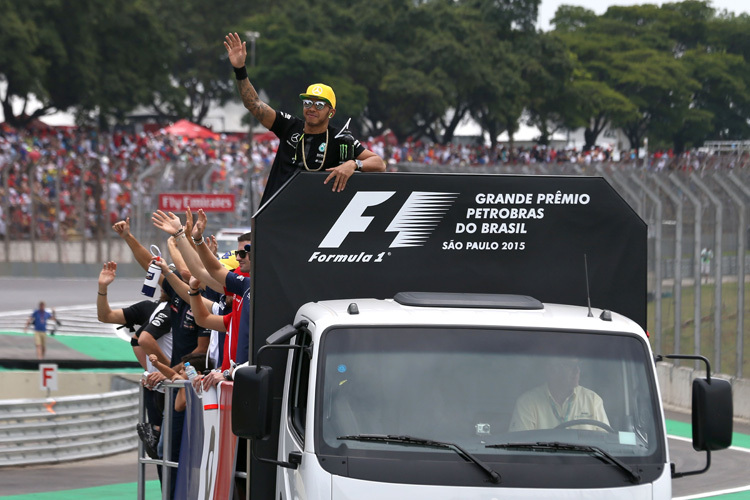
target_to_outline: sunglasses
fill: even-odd
[[[328,103],[324,101],[314,101],[307,99],[306,99],[302,101],[303,107],[304,109],[308,109],[314,105],[316,110],[320,110],[324,109],[327,104],[328,106]]]
[[[243,259],[247,257],[249,253],[247,250],[235,250],[234,253],[236,256]]]

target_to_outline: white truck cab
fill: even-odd
[[[671,473],[661,401],[655,375],[654,358],[644,331],[631,320],[608,311],[542,303],[528,296],[440,293],[399,293],[392,299],[332,300],[306,304],[299,311],[294,323],[269,338],[269,348],[289,349],[281,410],[276,487],[279,497],[340,500],[394,498],[425,499],[557,499],[561,498],[652,499],[671,498]],[[270,387],[282,375],[248,366],[235,374],[235,391],[270,396],[260,387]],[[242,422],[257,429],[270,427],[271,412],[257,413],[257,406],[238,419],[235,431],[259,439],[264,433],[244,428]],[[726,419],[721,430],[712,423],[701,449],[715,449],[716,439],[726,439]],[[704,407],[721,414],[727,401],[728,384]],[[569,396],[560,404],[554,402],[552,386],[571,384]],[[554,420],[545,419],[542,413],[553,414]]]
[[[707,454],[705,469],[693,471],[672,471],[655,365],[662,357],[652,352],[646,332],[647,226],[602,178],[476,175],[368,174],[353,176],[341,194],[323,188],[319,174],[301,172],[253,215],[251,339],[250,365],[235,369],[232,408],[232,432],[251,441],[250,490],[252,500],[483,499],[669,499],[672,478],[707,471],[711,452],[730,446],[732,427],[731,387],[727,381],[712,379],[706,358],[683,356],[705,361],[708,377],[693,381],[693,447]]]

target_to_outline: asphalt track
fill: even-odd
[[[0,303],[0,312],[6,312],[22,310],[28,310],[30,314],[38,305],[40,301],[44,301],[48,309],[63,306],[92,305],[96,304],[97,284],[97,278],[101,267],[92,265],[91,277],[76,279],[56,279],[0,277],[0,289],[2,293]],[[108,287],[108,298],[110,302],[126,301],[131,300],[135,302],[145,298],[140,293],[142,280],[116,278],[114,282]]]
[[[109,457],[62,464],[0,468],[0,498],[4,500],[87,500],[91,499],[126,500],[136,499],[137,452],[130,452]],[[750,426],[736,424],[732,449],[712,453],[712,466],[707,473],[673,480],[673,494],[675,499],[688,500],[707,498],[726,500],[750,500],[750,477],[746,474],[750,468]],[[38,279],[0,278],[0,287],[3,291],[0,313],[33,309],[41,299],[50,307],[92,305],[96,298],[96,279],[64,279],[56,280]],[[670,455],[678,471],[701,469],[705,463],[704,454],[693,451],[690,439],[689,414],[667,413]],[[109,289],[109,301],[113,302],[141,300],[140,280],[115,280]],[[148,500],[161,498],[154,465],[148,466],[146,496]]]

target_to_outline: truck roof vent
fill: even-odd
[[[544,310],[543,304],[538,300],[529,296],[504,294],[456,293],[432,292],[399,292],[394,297],[394,301],[402,305],[422,307],[447,307],[470,308],[507,309],[528,310]]]

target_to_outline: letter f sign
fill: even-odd
[[[384,202],[394,195],[395,191],[388,192],[357,192],[323,240],[319,246],[321,248],[338,248],[350,232],[364,232],[375,217],[370,216],[363,216],[364,211],[369,207],[378,205]]]

